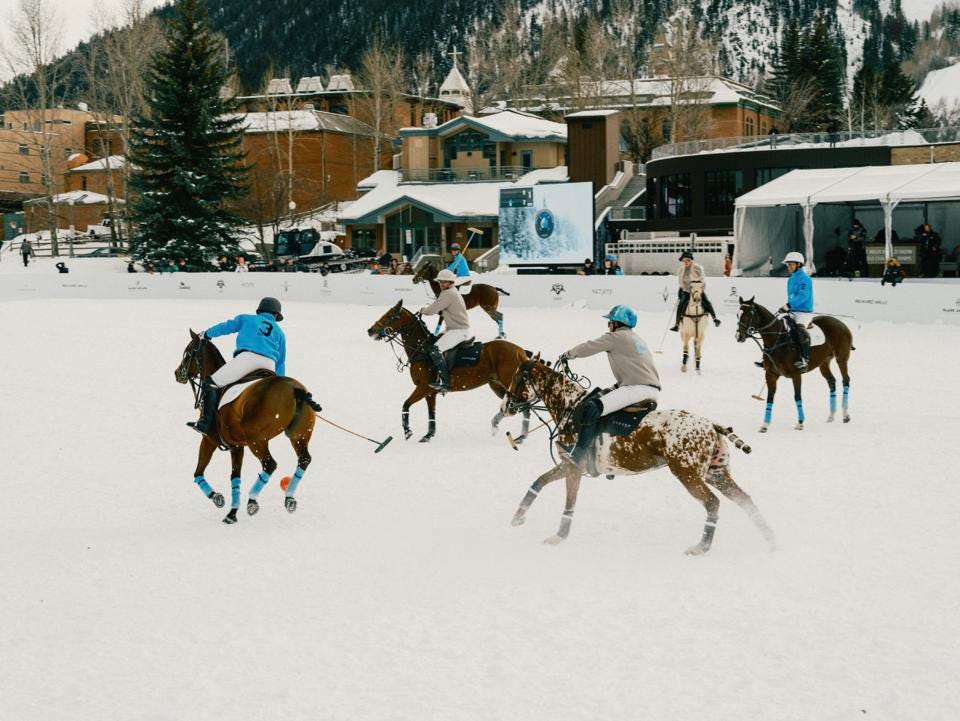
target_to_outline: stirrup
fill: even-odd
[[[755,363],[754,361],[754,365],[760,368],[764,368],[764,362],[762,361],[756,361]]]
[[[803,359],[800,359],[794,363],[794,367],[800,370],[804,370],[808,368],[809,362]]]
[[[676,324],[669,329],[669,330],[674,332],[678,332],[679,330],[679,324]]]

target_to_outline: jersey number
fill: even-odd
[[[268,337],[272,334],[273,326],[269,322],[263,321],[259,330],[259,334]]]

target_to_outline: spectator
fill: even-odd
[[[246,263],[245,257],[241,255],[236,257],[235,261],[236,265],[234,272],[241,273],[250,271]]]
[[[761,267],[761,275],[768,276],[773,276],[773,263],[772,256],[768,256],[768,258]]]
[[[275,257],[268,269],[272,272],[281,272],[285,271],[285,261],[283,258]]]
[[[777,141],[778,139],[779,131],[775,126],[770,129],[769,134],[770,148],[772,149],[777,147]]]
[[[617,262],[617,256],[613,254],[606,255],[604,262],[604,266],[602,274],[607,275],[624,275],[624,272]]]
[[[860,223],[856,219],[853,226],[848,231],[847,238],[848,242],[847,261],[847,271],[852,275],[859,277],[866,274],[867,268],[865,243],[866,231],[861,225],[858,231],[856,226]]]
[[[404,261],[403,265],[402,265],[400,270],[400,274],[405,275],[413,275],[414,273],[411,263],[408,261]]]
[[[155,264],[151,261],[148,261],[145,269],[148,274],[152,275],[156,272],[156,268]]]
[[[393,258],[385,248],[383,254],[377,258],[377,263],[382,267],[388,267]]]
[[[904,276],[904,272],[899,261],[895,258],[891,257],[886,262],[883,276],[881,282],[882,286],[889,282],[893,287],[898,283],[903,281]]]
[[[384,272],[380,263],[375,261],[370,266],[370,274],[375,275],[384,275]],[[326,268],[326,264],[324,264],[323,268]],[[330,270],[327,267],[327,272]]]
[[[227,272],[231,270],[231,264],[226,256],[221,256],[218,261],[218,269],[223,272]]]
[[[730,254],[726,254],[724,258],[723,265],[723,273],[725,277],[730,277],[732,272],[732,257]]]
[[[586,258],[582,266],[577,270],[577,274],[586,276],[595,274],[596,271],[594,266],[594,262],[591,258]]]
[[[161,270],[162,273],[175,273],[178,269],[175,259],[170,258],[167,263]]]
[[[64,274],[69,273],[69,269],[68,269],[63,261],[61,261],[57,263],[56,262],[55,266],[60,274]]]
[[[851,235],[855,235],[857,240],[865,243],[867,236],[866,228],[862,224],[859,219],[855,218],[854,219],[848,233],[848,240]]]
[[[20,252],[21,254],[24,267],[29,266],[29,257],[35,257],[33,246],[28,239],[24,239],[21,244]]]
[[[875,233],[874,242],[881,243],[885,243],[885,230],[882,228]],[[891,232],[892,243],[896,244],[900,242],[899,236],[896,230],[892,229]]]
[[[388,274],[392,275],[396,275],[400,274],[400,270],[399,261],[396,259],[390,259]]]
[[[847,254],[845,249],[841,245],[837,244],[825,253],[825,266],[821,274],[828,277],[840,277],[842,273]]]
[[[185,258],[180,258],[177,264],[177,269],[182,272],[190,272]]]
[[[127,266],[127,273],[136,273],[137,271],[134,264],[134,260],[130,259]]]
[[[924,277],[937,277],[939,273],[939,267],[942,257],[942,240],[940,234],[934,231],[929,223],[924,223],[917,228],[918,232],[915,239],[919,245],[921,273]]]

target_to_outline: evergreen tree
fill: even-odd
[[[816,98],[810,107],[810,111],[796,129],[806,131],[826,130],[837,126],[841,117],[843,108],[844,65],[835,37],[831,31],[824,16],[818,15],[812,28],[802,36],[799,56],[802,71],[811,86]]]
[[[137,258],[165,264],[169,259],[185,258],[191,270],[210,269],[212,257],[230,253],[235,247],[235,230],[242,222],[228,207],[228,203],[245,193],[242,142],[242,118],[236,112],[236,103],[219,95],[228,78],[222,44],[211,32],[199,0],[181,0],[166,33],[166,47],[157,54],[147,83],[148,111],[135,119],[128,157],[133,166],[131,213],[137,228],[134,238]]]

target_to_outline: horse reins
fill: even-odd
[[[397,371],[401,373],[414,363],[414,359],[429,342],[431,334],[422,321],[415,313],[410,315],[419,323],[424,333],[424,339],[414,349],[412,353],[407,351],[402,338],[402,330],[411,324],[407,323],[397,330],[387,325],[379,330],[379,338],[386,341],[394,354],[397,361]],[[398,338],[407,356],[406,362],[401,357],[394,345]],[[387,320],[388,324],[400,317],[403,308],[399,308]]]
[[[763,355],[769,359],[775,366],[776,363],[772,356],[772,352],[788,345],[790,341],[789,333],[786,333],[786,337],[781,341],[775,342],[768,350],[763,344],[762,340],[764,336],[774,332],[778,338],[784,332],[780,330],[767,331],[766,329],[777,323],[780,319],[779,313],[773,315],[771,321],[762,326],[756,328],[751,325],[745,332],[746,337],[754,341]],[[755,316],[758,315],[755,309],[751,308],[750,312]]]
[[[181,367],[185,365],[184,374],[190,385],[195,398],[195,402],[194,409],[199,409],[201,402],[201,384],[198,380],[202,381],[203,373],[203,352],[206,340],[201,336],[195,348],[185,350],[183,356]],[[197,368],[197,372],[196,376],[189,375],[189,360],[195,360]]]

